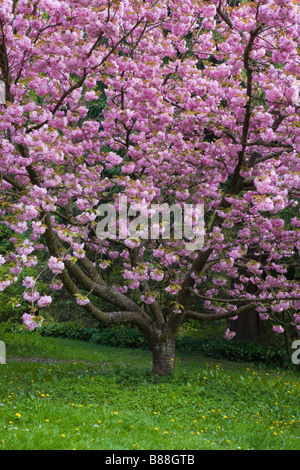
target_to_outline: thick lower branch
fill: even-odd
[[[212,302],[225,303],[229,303],[233,304],[238,303],[243,303],[247,302],[252,303],[266,303],[283,300],[298,301],[300,300],[300,297],[294,296],[288,297],[290,296],[283,297],[277,298],[279,297],[274,297],[258,298],[260,297],[252,298],[235,298],[230,299],[207,297],[202,295],[195,292],[191,289],[191,294],[198,298],[202,300],[208,300]]]
[[[87,311],[87,313],[100,322],[109,324],[132,323],[136,325],[140,330],[145,332],[149,332],[151,327],[149,321],[149,325],[137,312],[131,311],[126,311],[104,312],[97,308],[91,301],[82,307]],[[60,277],[65,287],[71,295],[75,296],[81,294],[80,290],[72,280],[67,272],[68,271],[64,271]]]
[[[14,188],[19,190],[20,191],[24,191],[26,188],[26,186],[22,183],[17,180],[9,175],[2,173],[1,172],[1,176],[3,180],[4,180],[13,186]]]
[[[185,315],[186,319],[190,318],[191,319],[195,319],[201,321],[213,321],[231,318],[231,317],[236,316],[244,312],[250,311],[254,307],[250,304],[239,308],[237,311],[233,312],[225,312],[212,314],[196,312],[195,311],[187,310],[185,311]]]

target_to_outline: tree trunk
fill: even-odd
[[[168,338],[161,339],[153,344],[151,348],[153,356],[153,363],[152,372],[158,375],[164,375],[171,376],[174,368],[175,362],[175,337],[166,337]]]
[[[229,320],[229,328],[236,332],[235,340],[246,340],[257,343],[258,342],[262,342],[265,329],[264,322],[260,318],[254,307],[253,311],[248,312],[240,315],[237,320]]]

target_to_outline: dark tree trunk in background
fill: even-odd
[[[255,307],[253,309],[238,316],[238,320],[229,320],[228,325],[231,330],[236,332],[234,339],[237,340],[246,340],[258,343],[263,341],[263,337],[265,330],[265,326],[264,321],[260,319],[259,315]],[[258,296],[258,289],[256,285],[251,283],[248,283],[245,288],[246,292],[253,295]],[[254,248],[249,246],[248,256],[255,261],[256,257],[253,254]],[[247,276],[247,271],[243,269],[239,269],[240,274]],[[263,261],[261,258],[259,261]]]
[[[228,325],[231,330],[236,332],[234,339],[239,340],[246,340],[251,341],[257,343],[263,341],[263,337],[265,329],[264,321],[260,319],[259,315],[254,308],[253,310],[239,315],[238,320],[230,320]]]

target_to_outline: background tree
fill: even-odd
[[[53,273],[52,290],[64,287],[88,313],[102,323],[132,323],[142,332],[153,353],[153,372],[171,375],[174,362],[176,333],[187,319],[211,321],[256,313],[275,322],[274,330],[280,333],[284,328],[276,323],[277,313],[286,312],[288,321],[299,327],[299,282],[285,276],[289,261],[298,255],[300,218],[293,217],[288,227],[280,212],[288,208],[298,208],[299,176],[299,50],[300,9],[297,2],[276,0],[253,2],[198,1],[156,0],[54,1],[2,0],[0,18],[0,69],[6,92],[6,101],[1,110],[0,131],[2,135],[0,165],[2,182],[1,211],[3,222],[15,235],[9,239],[14,247],[0,260],[7,272],[0,284],[1,290],[20,280],[25,287],[24,298],[32,308],[41,310],[52,302],[52,297],[38,292],[35,278],[22,275],[23,268],[37,265],[37,251],[48,250],[48,268]],[[103,203],[117,204],[119,194],[126,195],[129,204],[203,204],[205,209],[205,242],[203,248],[187,249],[184,240],[142,238],[120,238],[121,220],[115,240],[97,237],[97,207]],[[114,285],[109,284],[103,274],[108,266],[114,271]],[[93,118],[92,109],[100,100],[103,110],[100,117]],[[191,301],[196,298],[203,307],[201,311],[191,310]],[[30,327],[35,326],[29,314],[24,317]],[[231,338],[235,333],[228,330],[225,337]],[[112,307],[103,311],[103,301]]]

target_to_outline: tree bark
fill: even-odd
[[[175,337],[170,335],[169,335],[155,342],[151,347],[153,358],[153,364],[152,371],[153,373],[161,376],[163,375],[172,376],[173,371],[175,364]]]
[[[253,310],[239,316],[237,320],[229,320],[229,328],[237,333],[234,338],[236,340],[247,340],[255,343],[262,342],[263,338],[263,334],[265,330],[264,322],[260,319],[258,313],[254,307]]]

